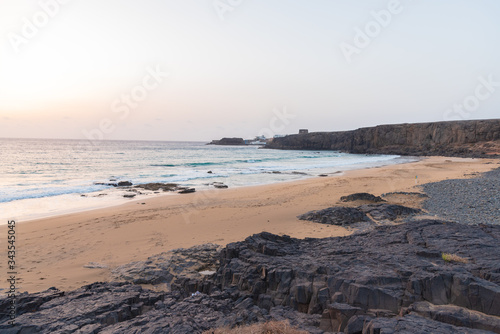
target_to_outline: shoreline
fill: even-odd
[[[150,256],[172,249],[208,243],[224,244],[245,239],[250,235],[264,231],[299,238],[311,237],[315,238],[350,235],[353,231],[337,226],[330,226],[299,220],[295,217],[306,212],[333,206],[342,196],[357,192],[368,192],[376,195],[396,191],[418,191],[421,184],[452,178],[469,178],[468,174],[485,172],[497,167],[498,159],[481,159],[438,157],[428,157],[416,162],[348,171],[341,175],[310,178],[264,185],[231,188],[222,190],[208,190],[182,196],[161,196],[132,201],[121,205],[42,219],[19,222],[16,233],[18,237],[19,291],[38,292],[54,286],[62,290],[70,290],[95,281],[108,281],[112,269],[122,264],[146,259]],[[106,268],[84,268],[91,263],[102,265]],[[0,227],[0,233],[6,233],[6,225]],[[0,288],[5,290],[6,286],[3,281]]]
[[[42,208],[51,211],[44,213],[32,213],[21,215],[14,215],[6,216],[0,221],[0,225],[7,225],[7,220],[14,220],[22,222],[27,222],[90,211],[115,207],[127,204],[136,200],[145,200],[168,195],[176,195],[176,192],[163,192],[155,194],[151,191],[147,191],[130,199],[123,198],[119,193],[128,191],[136,186],[148,183],[138,183],[130,187],[111,187],[90,192],[78,192],[53,196],[23,199],[10,202],[6,202],[0,203],[0,205],[15,205],[20,207],[19,212],[24,207],[36,206],[37,202],[32,201],[43,201],[47,202],[60,201],[66,201],[61,197],[68,196],[75,196],[73,200],[74,206],[68,209],[52,209]],[[278,184],[318,178],[320,174],[326,174],[329,176],[338,176],[350,171],[358,170],[362,170],[387,166],[403,164],[420,161],[424,157],[400,156],[391,160],[375,163],[361,163],[358,165],[340,165],[332,168],[335,172],[325,172],[323,168],[305,170],[299,169],[291,171],[278,171],[277,175],[283,175],[294,174],[297,178],[289,180],[277,180],[254,184],[238,185],[230,185],[231,189]],[[179,186],[196,187],[198,193],[215,190],[209,185],[203,185],[193,184],[189,183],[178,183]],[[92,203],[83,203],[77,206],[76,202],[82,198],[81,197],[95,201]],[[271,174],[275,172],[261,172],[265,174]],[[17,203],[23,201],[31,201],[26,203]],[[403,162],[394,162],[402,159]],[[95,202],[96,197],[101,197]],[[220,179],[226,181],[222,176]],[[346,166],[350,167],[345,170]]]

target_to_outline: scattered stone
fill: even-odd
[[[221,189],[229,188],[228,187],[228,186],[220,182],[215,182],[211,184],[216,188]]]
[[[180,194],[194,193],[195,192],[195,188],[181,187],[177,188],[180,189],[178,192]]]
[[[446,180],[434,183],[429,183],[422,186],[424,191],[431,197],[424,202],[424,208],[430,213],[438,216],[444,219],[457,221],[466,224],[495,224],[500,225],[500,198],[499,194],[500,184],[500,167],[478,177],[470,179],[454,179]]]
[[[133,198],[138,194],[132,193],[127,193],[129,194],[124,194],[123,197],[126,198]]]
[[[173,183],[149,183],[145,184],[142,184],[134,186],[134,188],[138,188],[151,191],[157,191],[161,190],[165,192],[168,191],[174,191],[178,189],[178,185]]]
[[[359,201],[357,200],[363,201],[376,202],[374,203],[381,202],[386,202],[381,197],[372,195],[373,194],[365,193],[355,193],[347,196],[343,196],[339,199],[343,202]]]
[[[83,266],[84,268],[95,269],[103,269],[108,268],[108,266],[104,264],[102,264],[95,262],[89,262],[88,264]]]
[[[301,220],[305,220],[312,221],[324,224],[334,225],[338,225],[342,226],[360,222],[371,222],[370,218],[361,210],[357,208],[341,207],[331,207],[323,210],[311,211],[297,217]]]
[[[134,185],[131,183],[133,182],[127,181],[121,181],[119,182],[118,182],[117,186],[120,187],[125,187]]]
[[[326,177],[329,175],[325,174],[321,174],[317,176],[321,177]]]
[[[211,171],[206,172],[209,174],[210,174],[214,173]]]
[[[117,187],[123,187],[132,186],[133,184],[129,181],[121,181],[117,183],[112,183],[98,182],[94,182],[94,185],[101,185]]]

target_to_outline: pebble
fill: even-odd
[[[432,214],[444,217],[460,223],[469,224],[491,224],[500,225],[500,217],[499,213],[500,205],[500,168],[499,168],[470,179],[455,179],[442,181],[423,185],[424,190],[430,198],[424,202],[424,208]]]

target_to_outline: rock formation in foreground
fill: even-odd
[[[333,132],[320,132],[290,135],[279,138],[274,138],[272,142],[267,144],[265,148],[280,149],[307,150],[336,150],[351,153],[412,155],[417,156],[433,155],[469,157],[483,157],[500,156],[500,118],[490,120],[478,120],[386,125],[382,125],[349,131]]]
[[[53,288],[41,293],[18,295],[17,326],[10,327],[4,315],[0,315],[0,333],[199,333],[215,327],[241,325],[271,320],[289,320],[291,324],[313,333],[333,332],[354,333],[406,333],[421,332],[444,333],[500,333],[500,225],[467,225],[437,220],[414,220],[405,224],[380,226],[368,232],[355,234],[347,237],[302,240],[263,232],[252,236],[243,241],[229,244],[218,253],[212,245],[162,254],[172,265],[161,264],[159,257],[120,268],[117,272],[129,282],[95,283],[70,292],[62,292]],[[138,280],[143,283],[159,284],[163,277],[171,283],[171,292],[154,292],[129,283]],[[215,274],[197,275],[193,270],[212,269],[215,263]],[[8,300],[0,299],[0,309],[6,309]]]

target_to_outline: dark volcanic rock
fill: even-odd
[[[373,194],[365,193],[355,193],[347,196],[343,196],[339,199],[343,202],[345,202],[358,201],[356,200],[375,202],[375,203],[380,202],[386,202],[381,197],[372,195]]]
[[[134,185],[129,181],[119,181],[118,183],[114,182],[110,183],[102,182],[94,182],[94,185],[103,185],[117,187],[125,187]]]
[[[5,321],[0,322],[0,332],[5,333],[71,333],[80,330],[84,333],[93,333],[106,326],[133,318],[152,307],[155,303],[161,299],[161,295],[152,291],[144,290],[139,286],[134,286],[117,283],[94,283],[71,292],[63,293],[53,290],[48,290],[47,293],[55,294],[56,296],[38,306],[35,312],[25,312],[17,316],[16,320],[17,326],[11,326]]]
[[[500,317],[486,315],[476,311],[472,311],[465,308],[452,305],[433,305],[427,302],[416,302],[410,306],[407,312],[411,314],[416,314],[435,320],[457,326],[479,329],[500,333]]]
[[[5,314],[0,315],[0,333],[200,333],[211,328],[242,325],[271,320],[290,320],[291,324],[313,333],[342,331],[349,333],[482,333],[486,330],[499,333],[500,301],[500,225],[466,225],[434,220],[420,220],[398,225],[379,226],[372,231],[340,238],[308,239],[301,240],[264,232],[226,246],[219,254],[219,263],[214,274],[201,277],[200,271],[215,258],[216,246],[177,250],[158,255],[143,263],[124,266],[115,271],[120,278],[146,283],[172,281],[170,292],[153,292],[128,283],[95,283],[70,292],[63,292],[53,289],[37,294],[21,294],[17,299],[18,307],[17,326],[11,327]],[[441,258],[441,253],[451,253],[466,259],[468,263],[446,262]],[[9,301],[0,297],[0,309],[6,309]]]
[[[331,303],[341,303],[353,308],[354,312],[341,311],[345,318],[340,323],[347,323],[350,316],[357,315],[380,316],[384,314],[397,314],[417,301],[427,301],[435,305],[449,304],[493,316],[500,316],[500,289],[498,279],[500,271],[500,226],[469,226],[434,220],[421,220],[399,225],[377,227],[374,231],[342,238],[310,239],[300,240],[263,233],[248,238],[243,242],[229,244],[222,252],[221,266],[217,274],[217,281],[224,288],[234,287],[252,296],[259,306],[266,307],[277,305],[289,306],[299,311],[313,314],[329,312]],[[469,263],[448,263],[441,259],[440,253],[452,253],[468,259]]]
[[[117,333],[200,333],[211,328],[249,324],[259,321],[269,320],[268,312],[256,306],[251,299],[243,298],[234,300],[229,293],[214,293],[210,296],[202,294],[196,294],[187,298],[181,298],[178,292],[154,292],[144,289],[139,286],[122,283],[95,283],[71,292],[61,293],[40,305],[35,312],[28,312],[18,315],[15,326],[10,325],[2,319],[0,323],[0,332],[5,334],[22,333]],[[54,290],[50,290],[46,293],[53,294]]]
[[[389,154],[424,156],[430,155],[453,156],[486,157],[499,156],[500,148],[500,118],[490,120],[475,120],[426,123],[404,124],[382,125],[349,131],[335,132],[321,132],[291,135],[273,139],[265,148],[307,150],[337,150],[352,153]]]
[[[250,324],[259,321],[265,321],[269,319],[266,311],[254,305],[251,300],[233,301],[228,293],[215,293],[210,296],[202,294],[195,295],[182,300],[177,300],[171,297],[167,294],[163,297],[166,299],[155,304],[155,309],[149,312],[127,321],[107,327],[98,333],[106,334],[137,333],[199,333],[214,328],[230,325],[230,326]]]
[[[161,190],[165,192],[168,191],[174,191],[177,189],[178,185],[173,183],[149,183],[145,184],[141,184],[133,187],[136,188],[153,191],[157,191]]]
[[[459,334],[481,334],[492,333],[487,331],[458,327],[431,320],[415,315],[408,315],[403,317],[387,318],[377,318],[364,325],[362,334],[374,334],[385,333],[398,334],[421,333],[444,334],[450,334],[454,333]]]
[[[324,224],[335,225],[346,225],[361,222],[372,222],[363,211],[358,208],[340,207],[331,207],[323,210],[311,211],[297,217],[301,220],[305,220],[312,221]]]
[[[180,194],[184,194],[193,193],[196,191],[195,188],[184,187],[180,187],[177,189],[181,189],[177,192]]]
[[[41,305],[53,299],[64,295],[64,292],[60,291],[55,288],[51,288],[45,291],[31,294],[24,293],[17,295],[15,299],[16,303],[16,314],[18,317],[23,314],[29,312],[34,312],[38,311]],[[10,299],[4,298],[6,299],[0,299],[0,310],[9,310]],[[6,321],[8,319],[6,314],[4,312],[0,312],[0,322]],[[6,295],[2,293],[2,297],[6,297]]]
[[[221,246],[213,244],[205,244],[184,249],[185,248],[176,249],[149,257],[146,261],[138,261],[123,265],[116,268],[112,271],[112,277],[114,280],[125,281],[137,284],[157,284],[166,283],[170,288],[188,293],[199,291],[209,292],[210,284],[203,285],[210,273],[214,273],[219,260],[218,256]]]
[[[220,182],[215,182],[211,184],[216,188],[220,189],[224,189],[228,188],[228,186]]]
[[[117,186],[120,187],[132,186],[133,185],[132,182],[128,181],[122,181],[118,182]]]
[[[356,223],[365,222],[373,223],[372,219],[368,218],[368,213],[374,220],[381,221],[389,220],[390,221],[394,221],[401,218],[405,218],[412,215],[423,212],[421,210],[393,204],[384,204],[373,204],[363,205],[356,208],[344,207],[333,207],[315,211],[311,211],[297,217],[300,219],[312,221],[324,224],[335,225],[351,225]]]
[[[384,220],[388,220],[392,221],[403,218],[423,212],[419,209],[411,208],[400,205],[392,204],[383,204],[372,204],[360,206],[359,209],[365,213],[370,215],[373,219],[379,221]]]

